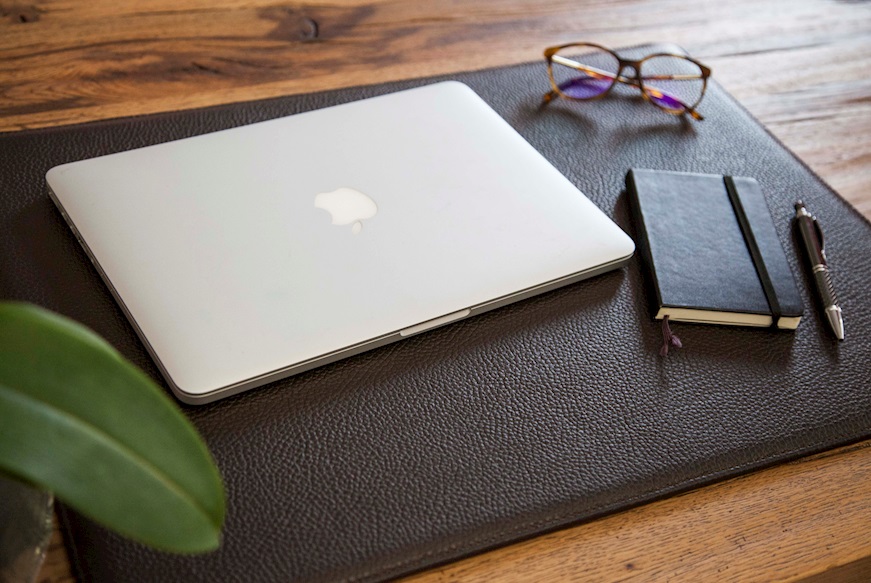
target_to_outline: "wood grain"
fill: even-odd
[[[407,578],[405,583],[432,583],[438,581],[463,581],[469,583],[497,580],[505,582],[571,580],[610,581],[669,581],[673,582],[728,581],[754,582],[791,581],[849,565],[866,557],[869,551],[867,533],[871,520],[871,456],[871,441],[728,481],[670,499],[660,501],[459,562],[431,572]],[[854,545],[844,539],[845,532],[865,533]],[[787,481],[796,487],[773,490],[771,483]],[[832,499],[833,488],[840,494]]]
[[[538,60],[545,45],[582,39],[616,47],[649,42],[674,41],[713,68],[715,78],[866,217],[871,213],[871,3],[854,0],[622,0],[487,1],[325,0],[314,3],[253,0],[113,0],[0,0],[0,132],[197,107]],[[788,581],[871,581],[871,441],[733,480],[487,553],[411,578],[415,581],[475,580]],[[72,581],[58,532],[39,581]]]

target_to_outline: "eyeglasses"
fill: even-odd
[[[577,100],[591,100],[603,97],[618,83],[637,87],[646,101],[673,115],[688,114],[698,121],[705,119],[695,109],[703,98],[711,71],[708,67],[687,56],[667,53],[656,53],[637,60],[624,59],[610,49],[592,43],[574,43],[547,48],[544,53],[552,90],[544,96],[544,102],[548,103],[556,96]],[[635,72],[631,77],[623,74],[628,68]]]

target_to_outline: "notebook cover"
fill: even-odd
[[[627,175],[626,182],[637,222],[638,238],[652,282],[654,314],[662,307],[767,315],[772,313],[750,245],[747,241],[722,175],[631,169]],[[771,282],[781,316],[794,317],[802,314],[801,301],[785,254],[760,187],[754,179],[747,177],[730,177],[733,182],[762,264]]]
[[[183,408],[210,446],[228,488],[228,514],[221,550],[201,557],[169,556],[123,540],[64,508],[61,512],[76,571],[84,581],[197,581],[382,580],[871,435],[871,324],[866,291],[871,272],[871,227],[714,83],[700,108],[707,120],[698,123],[667,115],[638,98],[617,96],[589,103],[556,101],[539,111],[540,96],[549,89],[543,62],[449,76],[471,86],[636,240],[623,189],[623,177],[631,166],[757,177],[762,186],[805,304],[810,305],[811,279],[801,267],[789,226],[796,191],[827,227],[830,266],[841,297],[848,337],[842,344],[832,340],[819,313],[810,311],[794,335],[744,327],[688,326],[680,332],[686,348],[660,359],[661,330],[651,321],[638,257],[628,267],[206,406]],[[43,174],[53,165],[433,82],[420,80],[0,136],[0,244],[2,297],[35,302],[87,324],[159,382],[159,372],[45,193]]]

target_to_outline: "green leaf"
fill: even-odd
[[[225,497],[220,475],[196,430],[161,389],[98,336],[72,321],[27,304],[0,303],[0,470],[54,492],[57,497],[81,513],[126,536],[162,550],[186,553],[201,552],[218,548],[225,511]]]

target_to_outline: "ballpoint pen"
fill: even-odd
[[[827,264],[822,230],[816,218],[808,212],[801,200],[795,203],[796,212],[795,219],[799,229],[804,249],[811,266],[818,296],[822,304],[828,322],[836,337],[840,340],[844,340],[844,328],[841,310],[831,280]]]

